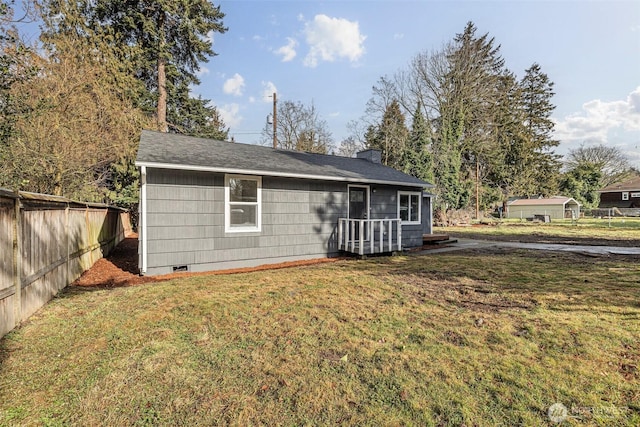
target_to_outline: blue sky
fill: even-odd
[[[555,103],[556,137],[562,143],[556,152],[563,154],[583,143],[590,144],[601,143],[617,146],[626,153],[634,166],[640,167],[640,2],[554,1],[352,1],[273,1],[225,0],[220,3],[228,33],[213,35],[214,49],[218,55],[202,66],[201,85],[193,91],[212,101],[221,111],[237,142],[258,143],[273,101],[268,95],[276,91],[279,100],[299,101],[306,105],[314,104],[322,118],[326,120],[337,144],[349,135],[347,123],[362,116],[373,85],[383,75],[391,75],[403,67],[419,52],[437,50],[463,30],[467,21],[474,21],[479,34],[489,33],[501,47],[501,52],[508,68],[520,77],[526,69],[536,61],[555,84]]]

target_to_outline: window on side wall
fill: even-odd
[[[629,192],[622,192],[622,200],[624,201],[628,201],[629,199]]]
[[[225,232],[261,232],[261,193],[262,181],[261,177],[238,175],[225,175]]]
[[[398,216],[401,220],[403,224],[421,224],[421,192],[412,192],[398,191]]]

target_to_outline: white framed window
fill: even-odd
[[[262,177],[239,175],[225,175],[225,232],[261,232],[261,197]]]
[[[421,192],[416,192],[398,191],[398,218],[400,218],[403,224],[421,224]]]
[[[625,201],[629,200],[629,192],[622,192],[622,200]]]

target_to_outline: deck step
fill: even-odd
[[[451,243],[456,243],[458,239],[451,239],[449,235],[443,234],[424,234],[422,239],[423,241],[423,245],[439,245]]]
[[[456,243],[459,241],[456,239],[452,239],[450,238],[446,240],[441,240],[428,242],[425,244],[434,245],[442,245],[454,243]]]

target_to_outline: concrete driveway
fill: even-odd
[[[640,255],[640,248],[636,247],[595,246],[581,245],[533,243],[510,242],[467,239],[458,239],[458,242],[450,244],[444,247],[429,249],[417,252],[417,254],[425,254],[446,252],[467,249],[476,249],[494,247],[524,249],[570,252],[599,255]]]

